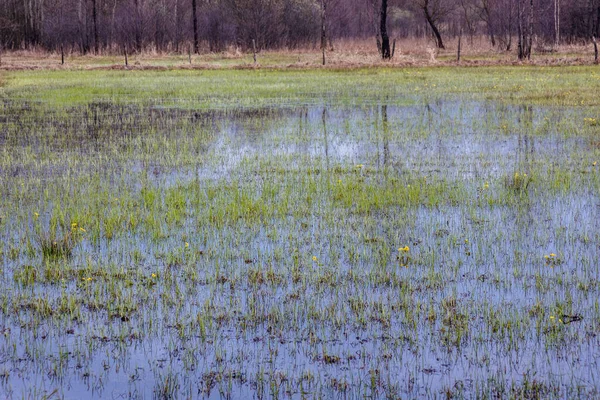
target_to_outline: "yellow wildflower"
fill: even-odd
[[[313,255],[312,260],[316,262],[317,261],[317,257],[315,255],[314,257]]]

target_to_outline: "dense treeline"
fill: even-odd
[[[518,48],[526,56],[534,41],[546,45],[584,40],[600,35],[600,0],[0,0],[0,47],[12,49],[42,48],[52,50],[62,47],[83,53],[119,51],[125,46],[133,51],[151,50],[183,52],[220,51],[231,45],[250,48],[255,44],[257,48],[294,48],[300,46],[333,46],[333,40],[341,38],[385,38],[430,36],[438,47],[443,47],[445,38],[462,34],[468,37],[485,34],[491,45],[505,49]]]

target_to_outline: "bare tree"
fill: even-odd
[[[325,17],[325,22],[322,18],[322,11],[324,5],[327,11],[331,10],[332,0],[325,0],[327,4],[318,3],[312,0],[284,0],[282,16],[283,34],[285,37],[285,45],[289,48],[295,48],[303,44],[316,44],[322,36],[322,30],[325,29],[326,37],[325,43],[329,40],[330,30],[330,23],[329,12]]]
[[[531,59],[531,54],[533,39],[533,15],[534,13],[533,0],[529,0],[529,6],[527,11],[527,0],[518,0],[518,57],[521,61],[526,58]]]
[[[132,17],[130,22],[133,30],[133,36],[135,49],[139,52],[141,52],[144,46],[144,42],[146,31],[145,11],[146,11],[145,5],[145,0],[133,0]]]
[[[506,51],[511,51],[513,35],[514,25],[513,19],[514,11],[514,1],[516,0],[509,0],[509,10],[508,27],[507,32],[509,37],[506,48]]]
[[[462,37],[462,25],[466,28],[469,35],[470,42],[473,43],[473,36],[476,35],[478,18],[476,5],[473,0],[459,0],[460,9],[461,13],[461,27],[460,29]]]
[[[258,49],[285,47],[292,48],[304,45],[319,46],[320,41],[330,47],[333,40],[340,38],[376,38],[378,50],[383,58],[391,57],[391,33],[399,37],[420,36],[430,32],[437,47],[444,48],[446,34],[457,34],[461,27],[472,38],[478,34],[487,35],[491,44],[510,50],[514,39],[519,40],[519,55],[522,60],[530,57],[534,36],[547,43],[578,42],[589,41],[592,36],[600,37],[600,0],[366,0],[91,0],[0,0],[0,40],[5,50],[40,47],[54,51],[63,45],[66,52],[76,47],[82,52],[121,51],[124,44],[139,51],[148,48],[181,50],[180,45],[188,39],[195,52],[199,52],[202,41],[207,41],[211,51],[220,51],[230,43],[250,49],[254,38]]]
[[[449,1],[441,0],[417,0],[417,6],[421,9],[426,20],[432,30],[436,40],[436,46],[441,49],[445,48],[439,28],[439,24],[443,18],[449,14],[452,10],[453,5]]]
[[[94,50],[97,55],[99,52],[99,46],[98,27],[97,4],[97,0],[92,0],[93,25],[94,35]]]
[[[109,45],[113,45],[113,44],[117,43],[115,36],[116,24],[116,16],[117,0],[114,0],[113,4],[112,2],[111,16],[109,37],[108,41]]]
[[[526,53],[525,44],[526,40],[524,36],[523,23],[523,4],[525,0],[517,0],[518,2],[518,58],[521,60],[526,57]]]
[[[597,6],[597,10],[596,15],[597,13],[595,28],[595,37],[600,37],[600,1],[598,1]]]
[[[283,0],[226,0],[227,8],[234,21],[236,28],[237,43],[247,48],[251,48],[253,38],[259,50],[270,47],[276,47],[284,43],[283,33],[285,29],[282,22],[282,17],[284,8]]]
[[[530,0],[529,10],[528,27],[529,34],[527,40],[528,38],[527,47],[527,58],[530,59],[531,57],[532,47],[533,43],[534,25],[534,1]]]
[[[326,7],[326,0],[321,0],[321,41],[322,61],[322,65],[326,65],[326,48],[327,44],[326,27],[327,18]]]
[[[194,53],[197,54],[199,53],[199,49],[198,30],[197,7],[197,0],[192,0],[192,10],[193,28],[194,40]]]
[[[558,46],[560,42],[560,0],[553,0],[554,2],[554,19],[555,41],[555,46]]]
[[[387,18],[388,0],[381,0],[380,23],[381,47],[381,55],[383,59],[391,59],[390,43],[389,38],[387,31]]]
[[[43,11],[44,9],[44,4],[43,0],[24,0],[25,11],[26,37],[29,39],[29,43],[33,45],[40,45],[42,38],[42,30],[44,15]]]
[[[86,9],[83,0],[78,0],[77,5],[77,11],[78,31],[80,51],[83,54],[87,53],[89,46],[88,42],[87,29],[87,22]]]
[[[487,32],[489,36],[491,45],[496,47],[496,40],[494,31],[495,31],[494,27],[496,22],[492,15],[493,10],[492,9],[494,5],[494,0],[480,0],[478,5],[479,13],[481,20],[485,22],[487,28]]]

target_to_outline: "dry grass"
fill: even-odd
[[[3,54],[0,70],[75,69],[116,69],[147,70],[186,69],[226,69],[287,68],[297,69],[322,67],[320,50],[316,47],[308,47],[291,50],[273,50],[263,51],[258,54],[258,62],[254,64],[251,53],[246,53],[235,47],[231,47],[220,53],[205,53],[193,56],[190,65],[187,53],[159,53],[154,48],[142,53],[129,55],[129,65],[125,67],[123,56],[117,51],[109,54],[95,55],[80,55],[73,52],[65,53],[65,65],[60,64],[61,57],[60,53],[37,50],[7,52]],[[355,40],[336,40],[326,54],[327,62],[326,68],[342,68],[346,69],[376,66],[408,67],[456,65],[457,38],[447,38],[446,49],[436,49],[433,41],[427,38],[397,39],[394,59],[384,62],[379,56],[373,39]],[[593,64],[593,50],[589,44],[563,45],[556,48],[545,47],[541,44],[536,44],[532,59],[524,62],[518,60],[514,51],[508,52],[492,47],[485,36],[470,37],[466,36],[462,39],[461,66],[510,65],[526,64],[531,65],[580,65]]]

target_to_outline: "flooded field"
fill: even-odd
[[[248,95],[234,108],[235,97],[195,106],[178,97],[126,103],[118,96],[91,101],[56,103],[5,91],[0,100],[0,398],[415,398],[419,397],[538,398],[588,398],[600,396],[600,121],[597,107],[482,98],[471,94],[424,95],[412,88],[389,95],[339,99],[325,94],[256,102]]]

